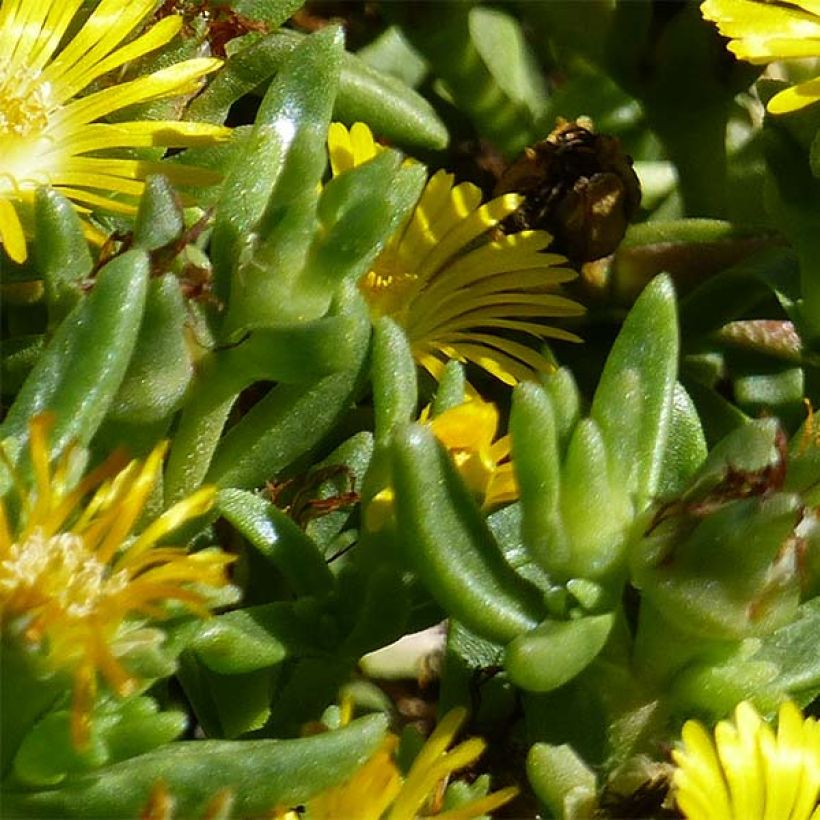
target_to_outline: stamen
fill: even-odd
[[[48,125],[50,88],[48,84],[38,82],[39,72],[35,73],[22,68],[11,70],[7,61],[0,64],[0,137],[27,137],[34,133],[44,131]]]

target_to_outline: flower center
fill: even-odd
[[[360,278],[359,286],[373,314],[377,316],[390,316],[401,323],[407,312],[411,301],[418,287],[418,277],[414,274],[402,271],[388,250],[377,258],[372,269]]]
[[[13,135],[23,137],[44,131],[48,123],[48,105],[49,89],[47,84],[39,83],[35,73],[20,68],[13,70],[7,65],[0,64],[0,138]]]
[[[100,562],[88,548],[82,537],[68,532],[47,538],[39,528],[25,542],[13,544],[0,565],[0,611],[9,616],[27,612],[35,615],[35,624],[39,619],[41,628],[54,621],[83,619],[98,610],[103,599],[121,592],[127,585],[127,578],[124,573],[111,574],[109,566]]]

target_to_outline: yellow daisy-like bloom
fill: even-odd
[[[457,708],[450,711],[437,726],[416,757],[407,775],[403,776],[395,760],[398,738],[389,734],[379,749],[348,781],[318,795],[307,802],[305,813],[300,815],[293,811],[274,813],[274,817],[286,820],[339,820],[343,818],[351,820],[410,820],[414,818],[435,816],[441,820],[466,820],[488,814],[511,800],[519,792],[515,787],[509,787],[465,803],[457,808],[442,811],[443,792],[451,775],[475,762],[487,746],[481,738],[470,738],[447,751],[466,717],[466,710]]]
[[[543,318],[581,315],[584,307],[556,293],[557,284],[576,278],[575,272],[564,266],[564,256],[540,253],[552,242],[549,233],[527,230],[489,239],[488,232],[521,205],[523,197],[510,193],[483,204],[480,190],[471,183],[454,184],[454,176],[440,170],[429,179],[413,212],[387,244],[359,285],[375,316],[388,315],[404,327],[417,361],[438,379],[448,359],[473,362],[509,385],[530,377],[535,372],[553,370],[544,357],[526,345],[499,335],[495,331],[523,332],[541,340],[552,338],[579,342],[577,335],[539,322]],[[382,150],[365,124],[356,122],[350,130],[338,123],[331,124],[328,139],[330,161],[334,177],[369,160]]]
[[[720,721],[715,728],[713,739],[699,722],[689,721],[684,725],[682,735],[683,746],[672,753],[677,767],[672,786],[678,805],[688,820],[817,820],[820,816],[817,797],[820,792],[820,725],[815,719],[803,717],[794,702],[786,702],[780,707],[777,734],[763,721],[750,703],[744,701],[736,707],[734,722]]]
[[[737,57],[755,64],[764,64],[783,59],[820,57],[820,2],[816,0],[784,0],[775,4],[764,0],[706,0],[701,7],[702,14],[708,20],[717,23],[720,33],[731,39],[728,47]],[[767,108],[770,113],[777,114],[792,112],[820,100],[820,78],[815,78],[778,93],[769,102]]]
[[[110,155],[111,149],[156,147],[181,148],[228,139],[231,130],[211,124],[173,121],[131,121],[111,123],[99,121],[129,106],[195,93],[202,78],[222,65],[220,59],[202,58],[187,60],[130,81],[105,86],[81,96],[96,80],[169,42],[181,30],[182,17],[167,16],[138,36],[127,40],[156,5],[154,0],[101,0],[79,30],[60,48],[61,43],[84,0],[3,0],[0,9],[0,240],[11,258],[19,263],[27,258],[25,235],[18,210],[21,204],[30,203],[38,186],[50,186],[74,202],[82,216],[94,209],[132,215],[148,174],[161,172],[174,181],[198,184],[214,182],[215,175],[202,169]],[[84,223],[88,237],[99,240],[103,236],[86,218]],[[123,196],[117,200],[107,196],[112,192]]]
[[[205,487],[166,511],[136,535],[132,534],[161,470],[166,444],[158,445],[142,464],[137,459],[127,464],[117,455],[110,458],[71,487],[70,472],[78,454],[70,447],[53,466],[50,462],[47,438],[53,417],[44,413],[30,422],[30,454],[35,486],[28,491],[17,479],[16,499],[0,499],[0,624],[4,640],[22,641],[29,648],[39,650],[48,669],[68,672],[73,676],[72,735],[77,746],[85,743],[99,676],[119,695],[128,695],[138,684],[120,660],[146,620],[162,618],[166,603],[177,601],[198,615],[209,615],[203,587],[218,587],[227,584],[226,567],[234,558],[216,549],[187,554],[184,548],[157,545],[171,532],[185,522],[203,514],[214,504],[215,488]]]

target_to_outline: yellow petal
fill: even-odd
[[[773,114],[781,114],[793,112],[812,104],[820,100],[820,77],[784,90],[772,97],[767,106],[767,110]]]
[[[102,59],[117,47],[138,25],[140,21],[150,13],[154,5],[154,0],[131,0],[127,3],[117,0],[101,0],[81,28],[43,73],[44,80],[51,83],[58,89],[60,78],[67,75],[78,64],[90,66]]]
[[[216,488],[212,486],[206,486],[171,507],[149,525],[129,548],[117,566],[126,565],[139,556],[169,533],[177,529],[182,523],[204,515],[212,508],[216,497]]]
[[[169,16],[162,19],[143,34],[99,61],[91,59],[80,59],[70,71],[60,75],[54,73],[60,70],[59,66],[55,67],[56,63],[49,67],[49,72],[60,78],[55,83],[55,103],[62,104],[90,85],[94,80],[116,69],[153,51],[170,42],[182,27],[182,17]]]
[[[198,58],[175,64],[145,76],[98,91],[68,103],[54,115],[50,127],[64,141],[82,126],[132,105],[191,93],[197,89],[199,79],[221,67],[221,61],[213,58]]]
[[[15,262],[20,264],[26,261],[27,257],[26,241],[21,222],[14,206],[9,200],[0,197],[0,241],[9,257]]]
[[[492,403],[486,402],[470,401],[446,410],[430,422],[430,427],[438,439],[447,447],[453,449],[481,450],[490,446],[497,430],[499,418],[498,411]]]
[[[455,256],[471,243],[474,239],[484,233],[518,208],[524,198],[516,194],[506,194],[470,211],[469,215],[462,217],[437,243],[435,247],[418,267],[417,272],[423,279],[429,279],[446,261]]]

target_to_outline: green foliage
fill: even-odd
[[[162,781],[174,799],[178,811],[188,814],[202,812],[214,795],[227,788],[233,797],[235,810],[241,816],[260,812],[272,805],[288,805],[303,801],[322,789],[344,780],[373,753],[382,737],[386,723],[378,715],[362,719],[341,730],[303,739],[242,741],[240,752],[236,742],[222,741],[179,742],[76,778],[69,784],[48,791],[28,792],[19,790],[3,793],[4,811],[29,817],[102,816],[129,816],[146,806],[155,783]]]
[[[36,414],[47,410],[56,413],[57,419],[52,436],[52,446],[58,452],[71,440],[88,443],[109,409],[123,380],[139,334],[148,288],[148,260],[143,252],[134,249],[109,262],[97,275],[94,289],[63,320],[15,399],[0,427],[0,438],[15,437],[20,448],[26,439],[28,420]],[[3,482],[7,487],[8,477]]]
[[[122,128],[136,118],[234,125],[232,136],[164,156],[163,141],[88,159],[151,170],[140,199],[114,193],[114,214],[89,203],[91,224],[110,239],[94,247],[68,184],[16,192],[0,164],[0,204],[19,209],[30,257],[16,265],[0,249],[2,359],[0,457],[0,806],[8,817],[145,817],[166,792],[173,817],[252,817],[300,805],[352,775],[385,741],[387,718],[401,731],[404,684],[379,688],[379,679],[415,674],[440,718],[453,706],[471,709],[470,731],[487,736],[492,783],[454,778],[442,799],[452,809],[512,781],[525,793],[507,812],[571,818],[611,816],[616,785],[664,757],[687,719],[719,720],[745,698],[769,714],[787,697],[816,714],[820,667],[815,647],[820,615],[820,433],[811,407],[820,405],[820,285],[816,226],[820,147],[816,107],[776,117],[762,107],[785,82],[755,79],[759,70],[735,60],[695,4],[613,1],[343,5],[340,21],[291,0],[224,0],[175,4],[183,19],[175,40],[121,69],[127,79],[209,53],[225,54],[222,68],[175,100],[156,99],[115,115]],[[70,504],[51,510],[42,453],[29,453],[30,420],[53,413],[49,456],[73,455],[48,481],[61,495],[120,446],[140,457],[168,438],[170,453],[157,488],[143,487],[145,512],[108,558],[106,579],[116,576],[129,544],[165,511],[157,550],[219,546],[236,557],[227,589],[209,594],[199,619],[184,597],[134,612],[118,635],[129,683],[118,688],[94,666],[87,743],[76,742],[77,656],[52,669],[35,588],[23,616],[7,617],[7,571],[22,555],[20,523],[32,509],[49,510],[37,539],[94,539]],[[566,119],[590,115],[595,132],[554,150],[528,196],[551,220],[596,234],[624,182],[605,162],[627,153],[645,192],[640,211],[612,254],[580,266],[576,280],[546,287],[510,250],[497,275],[521,313],[497,320],[486,283],[441,294],[429,317],[411,315],[419,267],[438,259],[430,281],[470,279],[469,250],[518,231],[520,213],[491,227],[483,211],[444,234],[478,203],[467,185],[448,203],[429,178],[442,169],[491,193],[505,167]],[[489,347],[556,364],[509,388],[470,361],[450,360],[431,378],[429,353],[446,356],[476,328]],[[333,176],[327,157],[331,122],[366,122],[384,148],[370,158],[353,138],[354,167]],[[480,398],[497,406],[499,428],[440,431],[444,414]],[[535,299],[578,299],[588,312],[556,318],[556,343],[541,348]],[[184,499],[209,484],[216,488],[215,506],[191,522]],[[422,336],[440,313],[454,317],[434,342]],[[400,660],[365,658],[403,637]],[[119,498],[112,470],[93,504]],[[510,480],[504,502],[475,487]],[[402,766],[421,743],[416,736],[399,747]],[[803,69],[785,64],[776,69],[791,81]],[[585,343],[567,346],[560,333],[572,331]],[[192,183],[187,165],[209,171]],[[400,231],[417,241],[397,249]],[[124,501],[109,516],[128,519]]]

